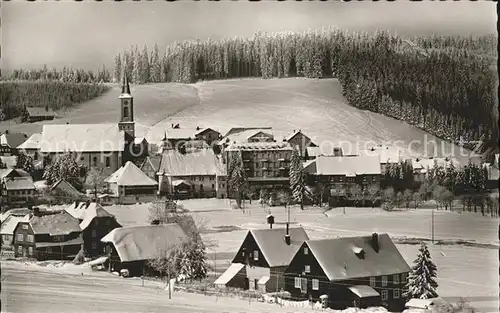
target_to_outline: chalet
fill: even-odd
[[[10,215],[2,222],[0,227],[1,245],[1,254],[6,256],[15,257],[14,248],[14,231],[17,226],[19,222],[29,222],[29,213],[22,216]]]
[[[45,108],[39,107],[25,107],[24,114],[23,113],[24,120],[31,123],[31,122],[35,122],[49,120],[53,120],[56,116],[55,112],[50,108],[47,106],[43,107]]]
[[[35,162],[35,163],[42,160],[42,158],[40,152],[40,142],[42,137],[42,133],[33,133],[25,142],[18,146],[18,150],[33,158]]]
[[[218,141],[221,137],[221,134],[217,131],[211,128],[203,128],[197,127],[195,132],[194,135],[194,139],[199,140],[205,141],[207,145],[211,147],[213,143]]]
[[[83,241],[78,220],[74,218],[69,214],[65,212],[52,212],[43,214],[35,208],[34,213],[27,222],[19,222],[14,232],[15,237],[14,240],[15,253],[16,257],[24,257],[35,258],[39,260],[55,259],[60,260],[74,258],[83,245]]]
[[[9,155],[11,156],[0,156],[0,162],[5,165],[6,168],[15,168],[17,164],[17,156],[13,155]]]
[[[51,186],[49,190],[51,196],[52,196],[67,203],[67,201],[83,201],[88,199],[87,195],[79,191],[72,185],[67,181],[63,179],[60,179]]]
[[[189,198],[216,197],[218,193],[224,198],[224,191],[219,192],[217,176],[223,173],[223,165],[220,159],[211,149],[186,154],[182,154],[174,150],[167,150],[163,152],[159,172],[159,192],[162,194],[171,195],[177,198]],[[226,190],[224,178],[222,174],[222,178],[218,181],[223,185],[221,189]]]
[[[296,299],[312,299],[317,301],[322,295],[327,295],[329,307],[336,309],[344,309],[351,306],[363,308],[382,305],[392,312],[401,312],[404,308],[405,300],[402,296],[410,268],[388,235],[375,233],[371,236],[335,238],[336,239],[311,240],[304,242],[294,256],[285,272],[285,289]]]
[[[108,185],[108,189],[111,191],[111,195],[120,203],[135,203],[137,200],[146,198],[151,199],[156,196],[156,191],[158,186],[158,182],[148,176],[143,172],[132,162],[129,161],[105,180]]]
[[[305,154],[304,156],[305,160],[312,160],[316,158],[316,157],[320,155],[325,156],[344,156],[342,148],[338,147],[330,146],[325,147],[323,146],[315,147],[317,146],[308,146],[310,147],[306,147]]]
[[[102,243],[106,243],[105,254],[109,261],[109,266],[110,270],[119,272],[123,269],[128,270],[131,276],[139,276],[150,270],[147,265],[147,261],[158,257],[165,254],[168,250],[175,247],[189,238],[178,224],[164,224],[162,225],[134,226],[116,228],[101,239]]]
[[[109,213],[100,205],[94,202],[75,202],[64,210],[68,213],[80,221],[79,225],[82,231],[82,236],[84,243],[84,247],[85,255],[93,257],[101,254],[104,250],[104,245],[101,241],[102,238],[114,229],[121,226],[116,220],[114,215]]]
[[[287,223],[287,228],[261,229],[249,230],[237,253],[233,259],[230,268],[214,283],[219,286],[236,287],[253,290],[259,290],[263,292],[275,292],[284,289],[284,278],[283,274],[293,257],[304,241],[309,240],[308,236],[303,228],[289,228]]]
[[[365,189],[370,185],[380,188],[381,170],[379,156],[346,156],[342,157],[326,156],[319,156],[314,160],[309,161],[304,165],[304,170],[308,175],[308,184],[315,185],[321,184],[331,191],[328,194],[329,201],[335,205],[353,198],[356,189],[361,190]]]
[[[70,151],[74,151],[77,155],[77,163],[84,165],[88,168],[95,167],[102,169],[104,175],[109,175],[117,170],[126,162],[144,156],[135,154],[137,148],[135,145],[135,134],[134,105],[127,76],[124,75],[122,87],[122,91],[119,97],[120,103],[120,119],[118,123],[110,124],[83,124],[43,125],[42,134],[40,142],[40,152],[47,156],[44,161],[44,166],[52,160],[58,155]]]
[[[32,200],[36,197],[36,193],[35,186],[31,177],[6,177],[0,182],[1,186],[0,190],[2,199],[7,202],[10,207],[18,205],[23,204]]]
[[[232,154],[237,153],[241,153],[243,160],[251,192],[259,195],[260,189],[288,190],[289,186],[289,169],[293,149],[288,142],[247,142],[249,143],[232,144],[225,149],[226,160],[230,160]],[[227,161],[225,166],[229,166],[229,161]]]
[[[227,146],[237,143],[260,142],[274,142],[274,135],[272,127],[233,127],[222,137],[218,144],[222,152]]]
[[[296,131],[294,130],[292,134],[285,138],[285,139],[293,148],[298,150],[301,157],[305,157],[306,156],[306,152],[308,147],[318,147],[311,139],[300,130]]]
[[[395,147],[385,146],[380,145],[364,150],[360,150],[359,153],[360,156],[378,156],[380,160],[381,168],[381,172],[384,173],[388,164],[397,164],[403,161],[401,154],[400,149]]]
[[[142,171],[149,177],[157,181],[158,179],[157,172],[159,171],[161,159],[161,156],[157,155],[153,155],[147,157],[140,167],[141,171]]]
[[[16,155],[17,153],[17,149],[23,142],[27,140],[27,135],[23,133],[11,133],[7,131],[5,133],[0,135],[0,154],[1,156],[5,156]]]

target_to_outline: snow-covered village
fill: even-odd
[[[374,313],[499,313],[499,183],[497,39],[495,6],[492,2],[259,2],[49,2],[12,2],[0,3],[1,25],[0,128],[1,312],[291,312]]]

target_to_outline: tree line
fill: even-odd
[[[483,167],[470,162],[466,165],[462,167],[456,167],[452,161],[447,166],[439,165],[436,160],[433,166],[428,168],[422,182],[415,180],[411,163],[407,161],[394,164],[388,164],[383,175],[381,183],[381,193],[376,195],[391,206],[411,208],[409,207],[417,208],[423,201],[434,200],[438,208],[442,208],[451,210],[455,200],[459,200],[462,204],[462,210],[473,211],[477,214],[479,210],[482,215],[498,216],[498,196],[492,195],[488,192],[486,184],[488,177],[487,169]]]
[[[45,64],[44,67],[37,69],[36,68],[30,69],[15,69],[12,73],[2,78],[7,81],[18,80],[34,81],[39,80],[55,80],[68,83],[103,83],[112,81],[113,77],[104,65],[96,71],[86,70],[79,68],[64,67],[60,69],[53,68],[49,69]]]
[[[68,107],[94,98],[109,90],[108,86],[94,82],[88,83],[65,82],[57,80],[39,80],[35,81],[4,81],[0,82],[0,120],[5,120],[15,118],[21,116],[25,107],[47,107],[56,110]]]

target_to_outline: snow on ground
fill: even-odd
[[[171,123],[180,123],[182,127],[214,127],[223,133],[233,126],[272,126],[278,140],[295,129],[301,129],[318,144],[341,144],[348,154],[355,153],[360,149],[368,148],[377,143],[384,143],[407,149],[410,142],[415,142],[411,147],[414,156],[426,153],[431,154],[435,152],[440,155],[453,151],[459,154],[459,148],[405,123],[382,115],[360,110],[347,104],[341,93],[340,85],[336,79],[321,79],[290,78],[265,80],[259,79],[237,79],[218,81],[205,81],[190,85],[197,89],[198,103],[171,115],[155,125],[148,135],[148,139],[162,138],[164,129],[170,127]]]
[[[394,237],[421,238],[431,238],[431,209],[404,211],[388,212],[380,209],[362,208],[346,208],[345,215],[343,208],[337,208],[325,213],[320,208],[314,207],[301,211],[298,206],[291,206],[291,225],[303,225],[312,239],[342,236],[369,235],[373,232],[385,232]],[[467,297],[476,308],[484,308],[483,312],[491,312],[491,308],[498,307],[498,249],[473,247],[461,245],[433,245],[429,243],[429,249],[439,271],[439,291],[443,297],[456,300],[461,296]],[[217,243],[217,246],[208,251],[210,260],[213,265],[216,259],[217,272],[221,273],[227,267],[249,228],[267,228],[266,216],[270,211],[275,217],[276,227],[283,227],[287,214],[284,207],[264,208],[255,203],[245,203],[245,211],[232,209],[228,199],[193,199],[179,202],[192,214],[196,221],[202,221],[212,228],[212,232],[203,234],[203,238]],[[498,220],[477,214],[434,211],[435,227],[435,240],[459,239],[486,243],[497,244]],[[106,209],[116,216],[123,225],[134,225],[147,223],[148,204],[132,206],[111,206]],[[404,244],[397,244],[399,250],[410,266],[417,255],[418,245]],[[242,229],[228,232],[219,230],[222,225],[226,228],[237,226]]]

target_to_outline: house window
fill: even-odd
[[[28,254],[29,256],[33,256],[33,247],[29,247],[28,250]]]
[[[212,184],[212,189],[215,189],[215,184]]]
[[[374,277],[370,277],[370,286],[375,287],[376,285],[376,278]]]
[[[106,157],[105,161],[106,167],[110,167],[110,157]]]
[[[319,290],[319,280],[317,279],[312,279],[312,289],[315,290]]]
[[[382,286],[387,286],[387,276],[382,276]]]
[[[84,156],[80,157],[80,161],[84,161],[84,157],[82,157]]]
[[[92,232],[92,238],[95,238],[97,236],[96,231],[96,229],[93,229]]]
[[[22,242],[23,240],[23,234],[17,234],[17,240],[18,242]]]
[[[401,281],[402,283],[406,283],[406,277],[407,279],[406,273],[402,273],[401,276]]]
[[[123,112],[123,114],[124,118],[130,117],[129,116],[129,111],[128,107],[124,107]],[[125,102],[124,104],[126,104]]]
[[[37,161],[38,159],[38,153],[35,152],[34,155],[34,160]]]
[[[63,235],[54,235],[53,237],[53,241],[55,242],[59,242],[63,241]]]
[[[96,242],[92,242],[92,244],[91,245],[93,250],[94,250],[98,247],[97,246]]]
[[[310,265],[305,265],[305,271],[304,269],[305,273],[310,273]]]
[[[28,225],[24,224],[22,225],[22,229],[28,230],[26,229],[28,229]]]
[[[387,301],[388,299],[388,291],[386,290],[382,290],[381,295],[382,301]]]
[[[393,290],[393,297],[394,299],[398,299],[400,296],[400,290],[396,288],[396,289]]]
[[[295,277],[294,283],[294,287],[297,288],[301,288],[301,278],[299,277]]]
[[[308,255],[308,247],[304,247],[304,255]]]
[[[23,251],[23,247],[22,246],[18,246],[18,255],[21,256],[22,256]]]
[[[395,274],[394,276],[393,274],[393,283],[395,284],[399,284],[399,274]]]
[[[94,165],[97,165],[97,157],[93,157],[93,161]]]
[[[27,240],[29,242],[34,242],[34,236],[30,234],[29,233]]]
[[[257,251],[256,249],[253,253],[253,259],[256,261],[258,261],[259,257],[258,249]]]
[[[47,247],[46,253],[47,252],[48,254],[52,253],[52,248],[51,247]]]

